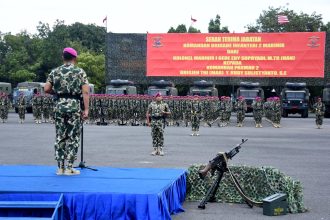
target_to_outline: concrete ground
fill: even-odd
[[[240,142],[242,138],[250,139],[243,146],[239,154],[234,157],[230,164],[256,166],[273,166],[293,178],[301,181],[304,189],[304,202],[309,211],[305,213],[279,216],[275,219],[323,220],[330,219],[330,130],[330,120],[326,118],[322,129],[316,129],[314,116],[310,114],[310,118],[301,118],[297,116],[282,119],[282,129],[273,128],[268,122],[263,121],[264,128],[255,128],[251,117],[246,118],[245,127],[241,128],[235,127],[233,115],[231,124],[227,127],[221,128],[217,126],[200,128],[200,137],[190,137],[190,127],[166,127],[165,132],[165,157],[149,156],[152,150],[151,143],[150,128],[141,126],[134,127],[120,126],[106,126],[84,125],[84,160],[88,166],[136,167],[186,168],[195,163],[205,163],[211,159],[220,151],[227,151]],[[18,115],[10,112],[8,123],[0,124],[0,164],[26,164],[55,165],[53,144],[55,137],[54,124],[34,124],[30,113],[27,117],[26,123],[18,125]],[[227,219],[236,220],[249,219],[254,220],[275,218],[262,215],[262,208],[250,208],[244,204],[207,203],[205,211],[197,208],[198,202],[184,202],[185,212],[171,216],[176,220]],[[81,161],[79,154],[77,162]]]

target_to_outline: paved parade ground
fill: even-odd
[[[197,208],[198,202],[184,202],[185,212],[171,217],[176,220],[225,219],[268,219],[272,218],[281,219],[326,220],[330,218],[330,129],[330,120],[326,118],[322,129],[316,129],[314,116],[310,114],[310,118],[291,117],[282,119],[282,128],[272,128],[269,122],[263,121],[263,128],[255,128],[252,117],[247,117],[245,126],[241,128],[235,127],[233,116],[229,127],[207,126],[200,126],[200,136],[196,137],[189,136],[191,131],[189,127],[165,127],[165,156],[151,156],[152,147],[151,142],[150,128],[142,126],[106,126],[84,125],[84,159],[88,166],[132,167],[169,168],[182,168],[186,169],[193,164],[207,163],[211,159],[220,151],[228,151],[244,138],[250,139],[242,147],[241,151],[228,163],[238,165],[261,166],[270,166],[278,169],[284,173],[302,182],[304,195],[304,202],[308,212],[300,214],[289,214],[285,216],[271,217],[262,215],[262,209],[256,207],[251,209],[244,204],[207,203],[205,211]],[[31,114],[27,115],[26,123],[18,125],[18,115],[10,112],[8,122],[0,125],[0,164],[12,165],[16,164],[51,165],[56,165],[54,158],[54,149],[55,129],[53,124],[34,124]]]

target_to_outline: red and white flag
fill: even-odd
[[[281,24],[289,23],[288,17],[285,15],[278,15],[278,23]]]
[[[196,22],[198,20],[193,18],[192,17],[191,15],[191,20],[192,22]]]
[[[107,20],[107,16],[103,19],[103,23],[105,23]]]

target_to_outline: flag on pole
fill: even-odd
[[[196,22],[198,20],[193,18],[192,17],[191,15],[191,20],[192,22]]]
[[[285,15],[278,15],[278,23],[281,24],[289,23],[288,17]]]
[[[105,23],[107,20],[107,16],[103,19],[103,23]]]

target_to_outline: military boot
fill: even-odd
[[[71,162],[70,161],[67,167],[64,172],[64,175],[79,175],[80,173],[80,171],[73,168],[73,163]]]
[[[159,156],[164,156],[163,148],[162,147],[158,148],[160,149],[159,152]]]
[[[64,161],[60,161],[62,162],[58,162],[58,168],[56,174],[57,175],[64,175],[65,170]]]
[[[156,156],[158,153],[158,148],[154,147],[154,149],[151,153],[152,156]]]
[[[65,168],[64,175],[79,175],[80,173],[80,171],[73,168],[67,168],[66,170]]]

